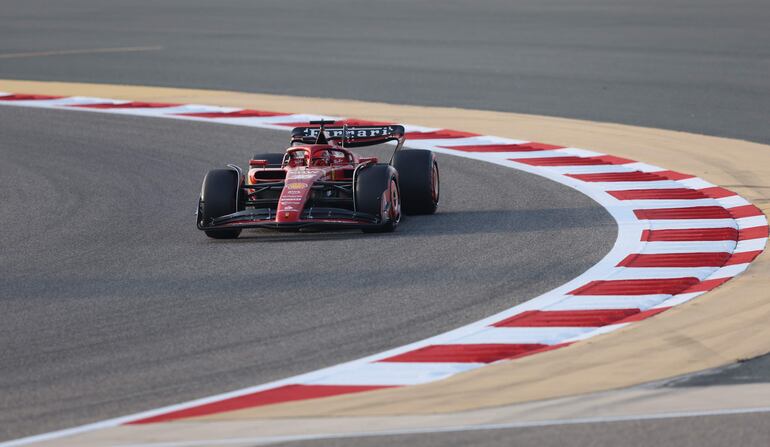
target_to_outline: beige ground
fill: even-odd
[[[157,445],[212,446],[219,445],[251,447],[267,442],[274,437],[341,435],[357,433],[390,432],[402,433],[414,430],[435,431],[445,428],[472,427],[512,423],[522,427],[531,424],[559,425],[589,418],[604,421],[622,418],[635,419],[664,414],[668,417],[678,414],[683,416],[711,412],[721,413],[736,409],[756,409],[767,413],[770,400],[770,384],[752,384],[703,388],[653,389],[630,389],[514,405],[438,415],[410,415],[379,417],[291,418],[277,419],[232,419],[151,424],[142,426],[126,426],[97,431],[38,445],[62,447],[147,446],[160,447]]]
[[[770,255],[764,253],[746,274],[713,292],[642,323],[559,350],[484,368],[426,385],[277,405],[219,415],[211,419],[347,415],[379,415],[422,414],[468,410],[619,388],[718,366],[770,352]],[[246,107],[264,110],[329,114],[455,129],[590,149],[626,157],[693,174],[737,192],[767,212],[770,207],[770,146],[735,140],[639,127],[528,115],[470,110],[411,106],[214,91],[83,84],[50,83],[0,80],[0,91],[89,96]]]

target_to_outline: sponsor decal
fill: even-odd
[[[395,133],[395,129],[391,126],[379,126],[377,127],[354,127],[348,128],[344,138],[357,138],[380,137],[384,137],[389,136]],[[342,137],[344,130],[340,128],[327,128],[324,129],[331,138]],[[317,137],[319,133],[319,128],[302,128],[302,134],[307,137]]]
[[[292,190],[306,189],[308,186],[307,184],[298,182],[293,182],[295,183],[288,183],[286,186],[287,189]]]

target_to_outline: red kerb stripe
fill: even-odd
[[[681,278],[643,279],[619,280],[605,280],[593,281],[568,293],[574,295],[652,295],[663,294],[674,295],[700,282],[698,278],[692,277],[683,277]]]
[[[670,180],[681,180],[685,179],[694,178],[694,176],[692,175],[668,170],[663,171],[655,171],[655,175],[656,174]]]
[[[164,108],[180,106],[182,104],[166,103],[142,102],[130,102],[119,104],[107,103],[88,104],[74,105],[69,106],[71,107],[91,108],[98,109],[123,109],[146,108]]]
[[[739,233],[738,240],[747,240],[751,239],[764,238],[769,236],[769,226],[761,226],[759,227],[753,227],[740,230]]]
[[[722,278],[702,281],[683,291],[680,293],[687,293],[704,292],[709,291],[723,284],[732,278],[729,277],[727,278]]]
[[[746,205],[738,207],[730,208],[728,210],[731,216],[736,219],[741,218],[759,216],[763,215],[762,211],[754,205]]]
[[[577,174],[566,174],[570,177],[587,182],[632,182],[655,181],[661,181],[668,180],[667,178],[653,173],[637,171],[631,172],[609,173]]]
[[[730,253],[722,252],[693,252],[691,253],[676,253],[654,254],[630,254],[616,266],[621,267],[644,268],[649,267],[722,267],[730,256]]]
[[[672,188],[670,189],[648,189],[626,190],[606,191],[612,196],[620,200],[639,200],[689,199],[700,199],[709,198],[705,194],[697,190],[682,188]]]
[[[429,362],[452,363],[487,363],[518,356],[547,347],[547,345],[539,344],[449,344],[447,345],[432,345],[381,360],[379,362]]]
[[[709,187],[711,188],[706,188],[699,190],[706,195],[712,198],[722,198],[729,197],[737,195],[736,193],[727,189],[720,187]]]
[[[707,241],[737,240],[739,232],[735,228],[724,227],[722,228],[708,228],[645,230],[643,231],[641,241]]]
[[[630,323],[640,321],[651,317],[670,309],[670,307],[665,307],[661,308],[649,309],[645,311],[640,312],[625,319],[617,323]]]
[[[725,208],[718,206],[702,206],[698,207],[669,208],[655,209],[649,209],[633,210],[638,219],[658,220],[675,219],[728,219],[733,217]]]
[[[734,265],[752,262],[758,255],[762,253],[761,249],[760,250],[752,251],[737,253],[733,254],[727,261],[724,265]]]
[[[604,155],[606,156],[588,157],[569,156],[557,157],[524,158],[514,159],[510,160],[534,166],[572,166],[595,165],[611,165],[631,163],[635,161],[614,156]]]
[[[563,311],[540,311],[538,310],[526,311],[496,323],[492,326],[499,327],[599,327],[607,325],[623,319],[639,312],[639,309],[610,309],[606,310],[585,310]]]
[[[12,94],[8,95],[0,96],[0,101],[9,101],[46,100],[50,100],[63,98],[63,96],[38,95],[31,94]]]
[[[550,150],[563,149],[564,146],[553,145],[549,144],[534,142],[530,142],[526,143],[523,143],[516,146],[518,147],[517,151],[533,151]]]
[[[447,139],[462,138],[480,136],[480,134],[444,129],[426,132],[406,132],[406,138],[414,140],[433,139]]]
[[[190,113],[177,114],[180,116],[186,116],[204,118],[210,118],[214,119],[221,118],[239,118],[260,117],[264,117],[287,116],[291,114],[285,113],[245,109],[231,112],[212,112]]]
[[[317,398],[375,390],[390,387],[386,386],[355,386],[321,385],[286,385],[280,387],[232,398],[167,413],[131,422],[127,424],[142,424],[169,421],[249,408],[285,402]]]

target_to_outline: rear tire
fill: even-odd
[[[229,169],[216,169],[208,172],[203,182],[202,193],[199,205],[199,218],[202,222],[207,223],[211,221],[211,219],[234,213],[238,210],[238,203],[237,196],[240,185],[240,180],[239,175],[236,171]],[[240,227],[233,229],[227,229],[205,230],[206,235],[215,239],[230,239],[237,238],[241,231]]]
[[[381,219],[382,224],[376,227],[369,227],[361,230],[367,233],[392,232],[397,228],[401,218],[401,203],[398,174],[394,168],[387,164],[376,164],[362,169],[357,173],[354,188],[356,204],[356,210],[377,216]]]
[[[267,160],[267,167],[280,167],[283,161],[284,155],[283,153],[257,153],[251,158],[254,160]]]
[[[413,215],[418,214],[432,214],[436,212],[440,196],[439,168],[435,156],[430,150],[399,150],[394,157],[393,165],[398,172],[402,196],[402,204],[404,213]]]

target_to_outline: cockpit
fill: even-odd
[[[353,156],[348,152],[324,145],[321,147],[292,147],[287,151],[288,163],[289,167],[297,167],[301,166],[310,167],[318,167],[335,166],[352,164],[354,161]]]

